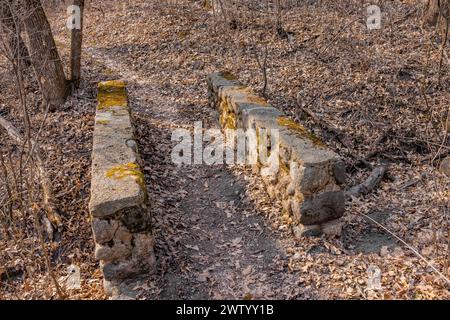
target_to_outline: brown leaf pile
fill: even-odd
[[[78,97],[71,99],[64,110],[51,116],[46,143],[67,228],[56,264],[61,277],[65,266],[72,263],[80,265],[85,280],[81,291],[73,295],[77,298],[100,298],[100,276],[92,255],[92,243],[87,212],[89,153],[92,124],[94,82],[125,75],[130,78],[133,103],[137,112],[141,147],[147,164],[146,177],[153,200],[159,273],[142,286],[142,298],[182,297],[307,299],[311,298],[382,299],[449,299],[448,284],[411,250],[362,215],[377,221],[414,248],[433,266],[449,278],[448,221],[449,178],[436,171],[439,151],[448,150],[448,103],[450,96],[448,47],[445,52],[440,84],[438,80],[441,38],[432,28],[422,27],[419,1],[379,1],[383,16],[382,29],[369,31],[366,26],[366,12],[360,1],[305,1],[283,12],[283,28],[290,36],[280,36],[274,27],[274,15],[266,13],[261,1],[236,1],[235,8],[228,7],[227,19],[204,8],[201,1],[179,1],[172,5],[163,2],[134,0],[124,5],[114,1],[102,1],[87,7],[85,38],[85,83]],[[212,202],[203,196],[218,196],[214,188],[224,176],[222,172],[194,169],[188,173],[176,171],[166,156],[170,151],[170,130],[175,127],[190,127],[195,120],[203,120],[205,127],[214,123],[213,114],[207,105],[205,78],[209,72],[227,69],[256,90],[262,89],[262,76],[254,51],[261,53],[266,45],[268,50],[268,97],[270,102],[310,128],[345,159],[349,168],[349,185],[358,183],[370,172],[357,159],[365,158],[372,165],[384,160],[393,163],[389,175],[372,194],[348,202],[344,232],[337,238],[323,237],[294,241],[276,203],[269,201],[258,179],[246,169],[234,168],[231,173],[246,180],[244,204],[237,206],[219,198]],[[352,146],[343,146],[333,134],[317,125],[301,110],[305,107],[343,132]],[[68,46],[62,8],[49,12],[55,34]],[[33,286],[23,280],[16,287],[8,286],[4,298],[16,294],[27,299],[41,295],[27,294]],[[369,267],[381,270],[381,290],[367,290]],[[269,244],[259,244],[266,251],[250,250],[251,238],[248,230],[266,236]],[[209,223],[204,212],[218,212],[224,220]],[[14,252],[14,246],[1,242],[2,252]],[[1,98],[14,100],[11,87]],[[116,69],[127,69],[121,75]],[[95,52],[96,60],[89,58]]]

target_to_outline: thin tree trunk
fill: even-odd
[[[448,18],[449,12],[449,0],[427,0],[423,15],[423,22],[431,26],[438,26]]]
[[[29,62],[29,55],[28,50],[21,36],[20,28],[18,28],[18,23],[17,19],[13,14],[13,4],[11,0],[5,0],[0,3],[0,23],[2,30],[1,36],[2,36],[8,58],[12,60],[16,64],[19,60],[23,60],[28,66]]]
[[[67,95],[67,84],[63,68],[56,46],[51,30],[50,26],[42,6],[40,0],[22,0],[24,10],[23,15],[25,28],[28,36],[30,45],[29,49],[31,57],[32,64],[45,101],[49,104],[52,111],[64,102]]]
[[[71,31],[71,58],[70,73],[71,71],[70,79],[71,83],[75,88],[79,87],[81,76],[81,61],[82,47],[83,25],[83,18],[84,4],[84,0],[73,0],[73,5],[80,7],[80,29],[74,28]]]
[[[427,0],[426,6],[424,12],[424,17],[423,15],[424,22],[431,26],[435,26],[437,23],[439,15],[439,0]]]
[[[58,212],[58,211],[52,186],[52,181],[47,172],[42,156],[41,150],[34,140],[30,140],[31,148],[31,155],[35,161],[35,163],[43,191],[43,202],[47,213],[47,217],[53,226],[61,233],[63,227],[62,220]],[[8,121],[0,116],[0,125],[18,145],[23,146],[25,145],[23,135]],[[51,236],[54,231],[46,229]]]

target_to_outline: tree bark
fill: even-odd
[[[52,182],[46,169],[42,156],[42,152],[41,150],[34,140],[31,140],[31,148],[30,152],[33,159],[34,159],[40,181],[43,191],[43,201],[47,216],[48,219],[58,232],[61,232],[63,227],[61,216],[59,215],[52,186]],[[21,146],[25,146],[23,135],[8,121],[0,116],[0,125],[17,144]],[[47,232],[49,233],[49,237],[53,238],[53,230],[47,227]]]
[[[16,63],[20,60],[24,61],[26,65],[29,65],[29,55],[28,50],[21,36],[20,28],[18,28],[18,21],[17,17],[13,13],[13,2],[10,0],[5,0],[0,3],[0,23],[2,31],[1,33],[1,37],[5,47],[6,51],[7,58],[11,60]]]
[[[449,4],[449,0],[427,0],[425,8],[423,17],[424,23],[425,23],[431,26],[436,26],[440,23],[440,18],[447,19],[448,19]],[[442,15],[446,15],[443,18]]]
[[[45,101],[50,105],[50,110],[54,110],[65,101],[67,94],[67,84],[63,68],[56,46],[51,30],[50,26],[42,6],[40,0],[22,0],[24,13],[22,13],[25,27],[29,40],[29,49],[31,57],[31,61]]]
[[[436,26],[439,15],[439,0],[427,0],[426,6],[424,12],[424,22],[431,26]]]
[[[70,79],[71,83],[75,88],[79,87],[81,76],[81,62],[82,46],[83,24],[84,0],[73,0],[73,5],[80,7],[80,29],[75,28],[71,30],[71,57],[70,74],[71,72]]]

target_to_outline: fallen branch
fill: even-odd
[[[31,140],[31,147],[32,157],[35,161],[35,163],[39,177],[43,190],[43,202],[47,215],[47,219],[44,223],[49,234],[49,237],[53,239],[53,231],[51,227],[52,226],[57,229],[58,233],[62,231],[62,220],[60,216],[56,205],[51,181],[47,173],[41,154],[42,154],[41,149],[37,145],[35,141]],[[18,130],[7,120],[0,116],[0,126],[3,127],[10,137],[23,147],[24,141],[22,136]]]
[[[380,144],[391,134],[392,130],[392,128],[388,128],[388,129],[384,131],[384,133],[379,136],[376,141],[372,144],[373,148],[373,150],[367,154],[364,158],[366,161],[377,155],[386,151],[389,147],[379,147]]]
[[[358,21],[360,18],[358,17],[351,21],[335,34],[332,40],[329,41],[327,45],[318,55],[320,57],[331,47],[333,46],[339,35],[343,32],[354,23]]]
[[[345,147],[350,150],[354,148],[353,144],[350,140],[343,132],[319,117],[312,111],[307,107],[306,106],[302,106],[297,99],[296,103],[299,108],[306,114],[317,124],[325,130],[333,134],[334,134],[341,144],[345,146]]]
[[[391,27],[396,25],[405,20],[415,13],[417,12],[417,8],[413,8],[402,17],[395,21],[391,24]]]
[[[254,52],[257,63],[259,68],[260,68],[263,78],[263,83],[262,94],[264,98],[267,98],[267,92],[266,94],[268,82],[267,75],[267,69],[268,51],[267,44],[265,44],[264,47],[264,53],[262,61],[260,56],[256,50]]]
[[[389,167],[388,164],[383,164],[376,167],[369,176],[363,183],[356,185],[345,191],[345,194],[347,198],[353,197],[357,197],[361,195],[365,195],[372,191],[379,183],[387,172]]]
[[[414,186],[420,182],[427,177],[426,173],[424,173],[420,175],[420,177],[410,180],[406,182],[402,185],[400,186],[398,190],[401,190],[406,189],[410,187]]]
[[[446,156],[450,155],[450,150],[442,150],[436,154],[432,154],[425,157],[421,160],[422,164],[423,162],[427,162],[434,159],[434,160],[439,159],[445,158]]]

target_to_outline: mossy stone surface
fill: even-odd
[[[112,81],[102,82],[98,84],[98,93],[97,97],[98,103],[98,109],[101,110],[107,109],[111,107],[128,107],[128,102],[126,89],[126,85],[124,81],[114,80]]]
[[[90,210],[93,217],[108,217],[113,216],[121,209],[144,204],[146,200],[146,191],[144,178],[139,166],[137,150],[127,145],[127,141],[134,140],[133,126],[129,108],[125,108],[127,97],[124,81],[109,81],[98,84],[99,109],[97,108],[93,140],[92,161]],[[103,104],[106,110],[99,107]]]
[[[277,122],[280,126],[285,127],[295,132],[303,137],[308,139],[312,141],[316,146],[325,147],[327,147],[326,146],[322,140],[321,140],[307,129],[303,126],[294,121],[289,118],[285,117],[278,117]]]
[[[145,181],[144,176],[141,170],[139,165],[135,163],[126,163],[128,164],[123,164],[115,166],[110,169],[106,172],[106,177],[114,179],[123,179],[127,177],[131,177],[143,188],[145,188]]]

